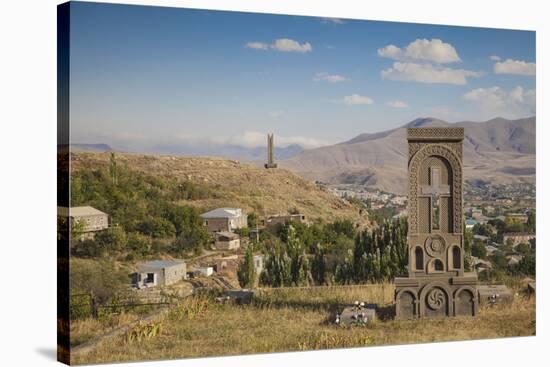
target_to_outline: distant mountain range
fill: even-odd
[[[206,145],[202,146],[181,144],[179,145],[158,145],[144,151],[139,151],[139,153],[161,154],[183,156],[206,157],[222,157],[228,159],[240,160],[246,162],[251,162],[262,166],[267,156],[267,149],[265,146],[261,147],[246,147],[235,145]],[[275,147],[275,156],[277,160],[282,160],[289,159],[305,150],[302,146],[296,144],[292,144],[285,147]],[[97,152],[120,151],[117,149],[113,149],[109,144],[71,144],[72,151],[87,152]]]
[[[465,121],[452,124],[448,122],[432,118],[419,118],[399,128],[371,134],[361,134],[350,140],[337,144],[304,151],[288,159],[279,161],[281,167],[289,169],[310,180],[318,180],[335,184],[358,184],[381,189],[389,192],[405,194],[407,189],[407,156],[406,127],[439,127],[452,126],[465,128],[464,153],[465,179],[482,181],[497,184],[515,182],[535,182],[536,117],[515,120],[497,118],[484,122]]]
[[[155,153],[185,156],[220,157],[248,162],[261,161],[265,161],[267,156],[267,146],[255,147],[246,147],[235,145],[205,145],[201,147],[196,145],[160,145],[153,148],[151,153]],[[275,155],[276,159],[284,160],[292,157],[304,151],[304,148],[296,144],[292,144],[285,147],[279,147],[275,146]]]
[[[70,146],[72,151],[89,152],[106,152],[113,151],[113,149],[107,144],[71,144]]]

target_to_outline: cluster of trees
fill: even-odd
[[[266,257],[263,271],[260,275],[259,284],[272,287],[318,285],[333,283],[343,284],[387,281],[396,275],[404,272],[407,261],[407,220],[398,220],[393,222],[387,221],[373,231],[357,231],[350,221],[338,221],[320,226],[302,226],[298,224],[283,226],[278,229],[279,241],[272,241],[266,249]]]
[[[96,234],[94,240],[73,241],[76,245],[73,249],[73,253],[78,256],[100,257],[109,254],[123,254],[130,257],[141,257],[160,252],[171,252],[178,256],[190,252],[201,252],[208,242],[208,234],[203,225],[199,210],[193,207],[177,204],[179,200],[203,199],[207,197],[215,197],[216,193],[207,187],[198,186],[190,182],[179,182],[175,180],[131,171],[123,166],[113,166],[113,161],[110,167],[91,170],[85,169],[75,172],[71,179],[71,206],[90,205],[109,214],[111,219],[111,228]],[[78,239],[80,235],[78,228],[74,228],[73,238]]]
[[[286,239],[285,244],[279,243],[275,243],[269,250],[264,265],[264,269],[260,275],[260,284],[273,287],[294,286],[303,286],[310,284],[310,274],[309,261],[305,249],[304,243],[297,235],[297,231],[292,225],[284,226]]]
[[[355,239],[355,245],[353,251],[345,260],[342,264],[337,265],[334,274],[336,282],[342,284],[388,281],[397,275],[405,272],[408,260],[407,239],[407,220],[400,219],[392,222],[386,220],[383,225],[372,231],[365,231],[358,233]]]

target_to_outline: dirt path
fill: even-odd
[[[132,327],[140,322],[146,322],[151,321],[162,315],[172,309],[176,304],[170,306],[156,311],[144,318],[135,321],[125,325],[119,327],[105,334],[103,334],[86,342],[71,348],[70,351],[71,356],[83,354],[87,353],[93,350],[97,345],[99,343],[105,339],[114,337],[119,336],[125,333]]]

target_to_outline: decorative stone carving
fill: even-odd
[[[409,148],[409,201],[408,214],[409,226],[408,241],[409,253],[408,276],[395,278],[396,291],[395,295],[396,309],[396,318],[440,317],[453,316],[476,316],[478,308],[477,278],[475,274],[464,273],[463,206],[462,148],[464,133],[462,128],[414,128],[408,129],[407,136]]]
[[[436,144],[428,145],[418,151],[411,160],[409,166],[409,173],[410,177],[409,184],[409,231],[413,234],[418,233],[418,195],[419,191],[418,178],[420,166],[424,160],[431,156],[439,156],[447,160],[451,166],[453,177],[453,185],[452,192],[454,212],[453,227],[455,233],[462,233],[462,166],[460,160],[453,151],[444,145]]]
[[[439,310],[446,302],[446,297],[444,293],[441,289],[437,288],[434,288],[428,293],[427,298],[427,303],[430,308],[434,310]]]
[[[430,256],[435,257],[440,257],[445,251],[446,246],[445,241],[442,236],[438,235],[434,235],[434,236],[429,237],[426,239],[425,246],[426,251]]]

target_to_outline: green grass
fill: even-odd
[[[129,343],[125,336],[102,340],[94,350],[86,354],[74,356],[72,362],[76,364],[213,356],[369,346],[521,336],[535,335],[535,301],[522,295],[517,295],[511,305],[481,308],[478,318],[452,318],[429,320],[384,321],[379,320],[365,328],[344,328],[331,324],[328,320],[330,313],[342,303],[364,300],[384,306],[392,303],[393,285],[386,284],[360,287],[331,287],[304,289],[262,290],[251,305],[218,304],[206,299],[188,299],[161,318],[162,331],[152,338],[138,342]]]

